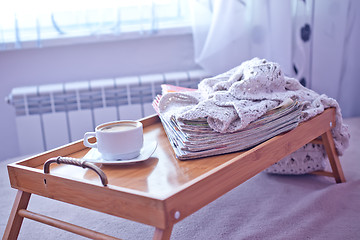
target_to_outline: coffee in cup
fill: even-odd
[[[89,132],[85,133],[84,138],[84,146],[92,148],[97,148],[101,155],[104,160],[114,160],[118,159],[121,160],[130,159],[134,158],[138,156],[143,145],[143,127],[142,123],[138,121],[125,120],[123,121],[118,121],[106,123],[100,125],[95,128],[95,132]],[[97,138],[96,139],[96,143],[90,143],[88,139],[93,137]]]
[[[121,123],[107,126],[101,128],[100,131],[105,132],[112,132],[125,131],[130,130],[136,128],[136,125],[124,123],[120,124]]]

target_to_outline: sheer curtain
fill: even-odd
[[[356,0],[329,1],[321,0],[315,2],[313,49],[312,64],[312,88],[317,91],[324,93],[336,99],[339,103],[344,117],[360,116],[360,109],[358,97],[360,88],[360,75],[359,77],[360,63],[359,59],[360,53],[360,1]]]
[[[360,41],[359,7],[360,1],[354,0],[296,0],[288,1],[266,0],[193,0],[191,2],[195,55],[196,62],[211,74],[218,74],[226,71],[246,60],[256,57],[263,58],[280,63],[284,72],[289,76],[295,77],[304,85],[338,100],[345,116],[360,116],[360,108],[356,102],[356,93],[360,88],[357,70],[360,66],[356,60],[360,53],[358,45]]]
[[[203,68],[214,74],[223,72],[238,65],[242,62],[256,56],[262,58],[266,58],[270,60],[278,61],[289,74],[291,70],[291,64],[292,18],[291,1],[275,1],[261,0],[249,1],[231,0],[227,1],[216,0],[212,1],[192,1],[193,28],[196,60]]]

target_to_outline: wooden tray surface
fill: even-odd
[[[144,140],[157,140],[158,144],[157,148],[151,158],[144,162],[130,165],[99,165],[107,176],[109,181],[109,185],[111,185],[145,192],[154,197],[162,198],[170,195],[183,185],[240,154],[236,153],[211,157],[188,161],[180,161],[176,158],[165,133],[163,130],[162,125],[157,116],[153,116],[149,119],[153,123],[144,127]],[[90,149],[82,145],[82,140],[49,152],[43,156],[43,154],[15,163],[19,165],[30,167],[30,169],[42,171],[44,162],[49,158],[59,156],[59,155],[77,158],[82,158]],[[101,185],[97,174],[90,170],[74,166],[62,164],[51,164],[50,174],[62,177],[79,180]]]
[[[142,163],[126,166],[100,166],[108,177],[109,183],[107,187],[103,187],[97,175],[90,170],[73,166],[52,164],[49,174],[44,174],[42,169],[45,161],[51,157],[64,156],[79,158],[83,157],[89,149],[83,146],[82,140],[12,164],[8,165],[11,186],[20,190],[41,195],[96,210],[163,228],[169,223],[169,217],[174,222],[179,221],[265,169],[305,144],[320,136],[335,125],[335,109],[327,109],[323,113],[308,121],[300,124],[297,128],[273,138],[247,151],[240,152],[186,161],[180,161],[176,158],[158,117],[154,116],[142,120],[144,127],[144,139],[157,140],[158,144],[157,149],[149,160]],[[110,197],[117,201],[121,201],[121,209],[115,209],[106,205],[106,197]],[[105,202],[100,204],[92,200],[86,200],[92,198]],[[182,213],[174,219],[174,211]],[[77,200],[68,195],[80,195]],[[66,188],[63,193],[56,189]],[[133,210],[126,209],[137,209],[138,213]],[[45,178],[48,183],[44,185]]]

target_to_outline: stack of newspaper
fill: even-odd
[[[191,121],[187,120],[183,121],[178,120],[173,117],[169,119],[164,118],[159,111],[158,106],[161,96],[157,96],[153,103],[154,108],[158,113],[168,138],[173,148],[177,158],[180,160],[185,160],[198,158],[245,150],[255,146],[279,134],[290,130],[296,127],[300,121],[301,109],[301,105],[296,101],[290,99],[279,106],[271,110],[256,120],[252,122],[245,128],[239,131],[228,133],[219,133],[210,128],[207,122],[206,118]]]

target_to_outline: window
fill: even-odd
[[[190,24],[188,6],[187,1],[175,0],[104,0],[100,1],[88,0],[57,0],[53,1],[45,0],[34,0],[30,1],[24,0],[10,0],[0,6],[0,50],[31,47],[41,47],[47,45],[60,44],[66,42],[73,42],[96,41],[103,39],[111,39],[128,36],[140,36],[158,34],[168,31],[190,29]]]

